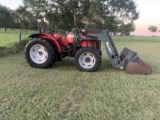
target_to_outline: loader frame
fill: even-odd
[[[86,29],[86,36],[96,37],[99,39],[97,40],[103,41],[103,42],[105,46],[105,50],[108,56],[110,61],[114,67],[122,69],[124,69],[125,63],[126,62],[125,59],[124,59],[120,56],[119,55],[119,54],[116,48],[112,38],[108,31],[106,30],[98,30]]]

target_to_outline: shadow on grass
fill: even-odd
[[[67,57],[65,58],[61,61],[56,61],[55,64],[50,68],[53,69],[58,69],[63,71],[70,70],[68,71],[72,70],[70,71],[74,70],[72,71],[77,70],[75,65],[74,62],[74,58],[68,57]]]
[[[58,69],[62,71],[76,71],[74,70],[79,71],[76,67],[76,66],[74,62],[74,57],[67,57],[65,58],[61,61],[56,61],[55,64],[49,69]],[[113,67],[109,61],[110,60],[102,60],[102,62],[100,66],[95,72],[112,72],[112,71],[116,72],[120,72],[123,70],[118,69]],[[82,70],[81,72],[83,72]]]

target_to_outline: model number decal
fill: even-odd
[[[111,49],[108,42],[106,42],[106,44],[110,53],[112,53]]]

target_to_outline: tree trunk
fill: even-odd
[[[21,43],[22,40],[21,37],[22,32],[20,28],[19,37],[19,42]]]
[[[74,20],[74,26],[77,27],[76,20],[76,11],[74,7],[73,13],[74,15],[73,14]]]
[[[4,27],[6,33],[7,29],[5,26],[5,29]]]

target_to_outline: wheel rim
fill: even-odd
[[[47,49],[43,46],[39,44],[35,44],[37,45],[32,46],[30,50],[30,56],[32,60],[33,61],[38,64],[44,63],[47,59],[48,58],[48,54]]]
[[[79,62],[82,67],[87,69],[92,68],[95,64],[96,60],[94,55],[93,54],[89,52],[86,52],[82,54],[79,59]]]

